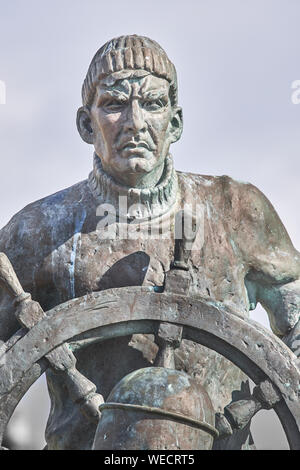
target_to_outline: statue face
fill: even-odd
[[[90,110],[91,131],[93,135],[93,143],[97,154],[101,159],[104,170],[111,175],[118,181],[129,186],[149,186],[157,184],[158,174],[162,172],[165,158],[169,151],[170,144],[179,139],[181,132],[181,108],[173,108],[170,101],[168,81],[149,74],[145,76],[118,80],[112,86],[103,80],[97,88],[93,104]]]

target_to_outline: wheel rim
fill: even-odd
[[[111,338],[138,333],[156,333],[160,322],[168,322],[183,326],[183,338],[194,341],[216,351],[236,365],[257,384],[266,379],[270,380],[279,392],[281,399],[274,407],[283,427],[291,449],[300,449],[300,414],[299,393],[300,373],[295,355],[274,335],[256,322],[247,320],[200,299],[165,293],[155,293],[144,287],[125,287],[96,293],[66,302],[48,312],[46,316],[1,357],[2,366],[0,370],[0,432],[2,437],[9,420],[17,404],[30,387],[49,366],[43,356],[62,343],[67,342],[73,350]]]

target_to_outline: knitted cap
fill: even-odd
[[[175,68],[165,52],[158,43],[146,37],[135,35],[123,36],[113,39],[104,44],[96,53],[92,60],[82,87],[82,100],[84,105],[91,105],[93,101],[96,86],[99,80],[112,73],[127,69],[138,70],[145,70],[152,74],[165,79],[170,82],[171,100],[173,105],[177,103],[177,78]]]

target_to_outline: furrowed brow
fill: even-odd
[[[164,90],[151,90],[147,92],[146,91],[143,95],[143,98],[150,99],[167,98],[168,98],[168,93]]]
[[[114,98],[119,98],[128,99],[128,95],[120,91],[113,89],[109,90],[105,89],[107,90],[102,91],[102,93],[98,95],[98,102],[102,102],[102,101],[113,97]]]

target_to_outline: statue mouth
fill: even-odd
[[[149,145],[146,142],[142,141],[136,142],[132,141],[128,141],[123,145],[121,146],[121,150],[129,150],[133,151],[145,149],[150,151],[151,149]]]

